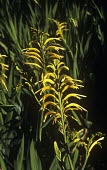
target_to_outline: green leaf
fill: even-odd
[[[36,4],[40,6],[40,4],[39,4],[38,0],[33,0]]]
[[[57,0],[52,10],[53,14],[53,16],[54,18],[57,10],[58,4],[59,2]]]
[[[59,149],[56,141],[54,141],[54,147],[57,159],[60,161],[61,161],[61,151]]]
[[[24,134],[21,142],[21,145],[19,149],[19,151],[17,157],[17,158],[14,165],[15,165],[15,170],[22,170],[23,165],[24,153]]]
[[[77,147],[74,153],[73,162],[73,166],[75,170],[75,165],[76,165],[79,154],[79,149],[78,151]]]
[[[1,45],[2,49],[3,47],[7,54],[8,51],[8,48],[7,47],[4,43],[0,42],[0,47]]]
[[[50,167],[49,170],[61,170],[61,166],[60,168],[57,158],[55,157],[52,162]]]
[[[54,119],[54,115],[50,115],[52,116],[48,118],[49,119],[45,121],[44,119],[43,122],[42,128],[44,128]]]
[[[30,146],[30,158],[31,166],[31,170],[42,170],[41,162],[36,150],[34,144],[33,139]]]
[[[4,160],[0,152],[0,166],[1,170],[7,170]]]
[[[72,110],[72,113],[75,118],[80,126],[82,125],[82,124],[76,112]]]
[[[3,125],[3,123],[4,123],[2,114],[0,112],[0,125],[1,126]],[[0,128],[0,132],[1,131],[1,127],[0,126]]]
[[[71,158],[69,154],[65,154],[64,158],[65,168],[65,169],[70,170],[74,170],[73,164]]]
[[[16,106],[14,105],[7,105],[3,104],[1,105],[0,103],[0,108],[6,109],[13,108]]]
[[[92,35],[93,34],[90,34],[87,39],[86,43],[85,44],[84,50],[84,54],[88,54],[87,53],[89,49],[90,42]]]
[[[27,89],[25,88],[21,89],[23,90],[23,92],[29,96],[32,96],[31,92]]]

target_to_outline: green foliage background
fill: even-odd
[[[105,42],[104,37],[104,30],[102,26],[105,22],[105,14],[103,8],[92,0],[79,3],[75,0],[71,2],[66,1],[39,1],[27,0],[26,2],[21,0],[18,1],[0,0],[0,52],[0,167],[4,170],[43,170],[47,169],[51,170],[86,169],[94,167],[90,162],[87,162],[93,147],[97,144],[101,145],[100,142],[104,138],[101,132],[92,133],[91,128],[92,123],[88,119],[88,115],[87,108],[88,106],[86,98],[79,100],[87,95],[85,88],[81,88],[88,84],[89,80],[92,80],[94,76],[93,71],[96,59],[101,49],[103,51]]]

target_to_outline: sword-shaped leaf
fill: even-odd
[[[1,155],[1,152],[0,154],[0,166],[1,170],[7,170],[4,160],[4,158],[2,157],[5,157]]]
[[[17,157],[17,158],[14,165],[15,165],[15,170],[21,170],[23,166],[24,154],[24,135],[21,142],[21,145],[19,149],[19,151]]]
[[[71,117],[73,119],[81,126],[82,124],[80,120],[78,115],[77,114],[74,110],[75,109],[70,108],[66,111],[71,111],[71,114],[67,114],[67,116]],[[75,110],[77,110],[76,108]],[[72,115],[73,113],[73,117]]]
[[[33,139],[30,146],[30,157],[31,169],[34,170],[42,170],[41,162],[36,150],[34,144]]]
[[[59,164],[58,161],[58,160],[56,156],[55,157],[52,162],[50,167],[49,170],[61,170],[62,169]]]
[[[57,159],[60,161],[61,161],[61,152],[58,147],[56,140],[54,143],[54,147]]]
[[[73,160],[73,166],[75,170],[75,165],[76,165],[79,154],[79,150],[80,149],[76,148],[74,153]]]

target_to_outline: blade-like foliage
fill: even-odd
[[[34,144],[34,143],[32,140],[30,147],[30,154],[31,168],[33,170],[39,170],[37,169],[42,170],[41,162],[36,150]]]
[[[17,170],[44,169],[55,170],[68,169],[75,170],[79,169],[84,170],[87,166],[87,162],[93,148],[96,144],[101,145],[101,142],[104,138],[101,133],[91,134],[88,133],[91,123],[87,119],[87,110],[82,106],[84,95],[80,93],[84,83],[82,80],[87,81],[91,72],[93,72],[93,66],[95,62],[95,57],[99,54],[99,50],[103,48],[104,42],[104,34],[102,24],[106,21],[102,7],[98,7],[94,1],[87,2],[83,2],[53,1],[35,1],[27,0],[26,2],[20,1],[0,0],[1,11],[0,14],[0,48],[1,52],[0,57],[0,168],[4,170]],[[86,127],[84,129],[84,123]]]
[[[21,170],[23,166],[24,154],[24,135],[21,142],[21,145],[19,149],[19,150],[16,161],[15,162],[15,167],[14,165],[15,170]]]

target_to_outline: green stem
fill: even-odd
[[[71,159],[69,153],[68,155],[69,162],[71,169],[72,170],[74,170],[73,163]]]
[[[58,95],[59,95],[59,105],[61,117],[62,126],[64,138],[65,145],[67,142],[66,131],[65,127],[65,123],[64,114],[62,109],[63,109],[62,101],[61,100],[61,96],[60,91]]]
[[[88,159],[89,155],[87,155],[87,151],[86,150],[86,154],[85,158],[84,163],[81,170],[84,170],[86,166]]]
[[[59,97],[59,105],[60,109],[61,117],[62,126],[64,139],[65,145],[67,144],[67,139],[66,132],[65,121],[63,109],[63,104],[62,103],[60,91],[58,95]],[[71,169],[72,170],[74,170],[73,164],[69,154],[68,152],[68,158]]]

